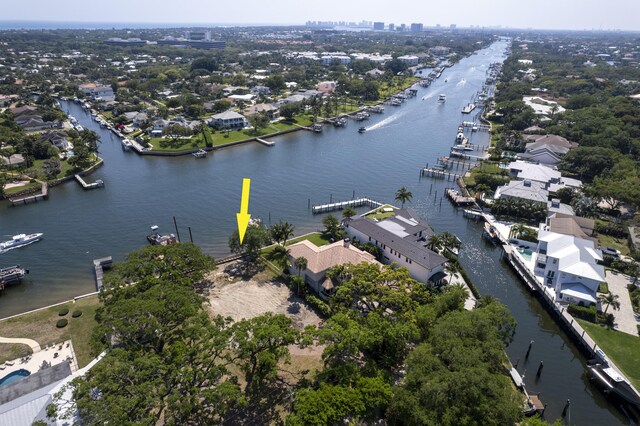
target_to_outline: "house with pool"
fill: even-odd
[[[550,231],[548,225],[542,223],[539,228],[537,249],[532,256],[535,277],[545,286],[554,290],[557,302],[563,303],[589,305],[598,303],[597,293],[600,283],[605,281],[605,274],[601,252],[597,250],[593,240],[581,238],[571,235],[563,234]]]

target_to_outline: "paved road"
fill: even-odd
[[[623,274],[610,271],[606,271],[606,280],[610,292],[619,296],[618,300],[620,304],[620,310],[615,310],[610,307],[606,313],[612,313],[615,318],[615,329],[627,333],[637,336],[638,334],[637,322],[635,318],[633,309],[629,293],[627,289],[627,285],[633,283],[633,278]],[[603,303],[603,310],[606,309],[606,304]]]

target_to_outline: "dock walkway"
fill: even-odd
[[[421,176],[427,176],[437,178],[447,178],[448,180],[455,179],[462,176],[458,174],[445,171],[443,167],[428,167],[421,169]]]
[[[96,280],[96,289],[98,292],[102,290],[103,287],[104,269],[109,269],[112,265],[113,260],[111,256],[93,260],[95,276]]]
[[[256,138],[256,142],[257,141],[262,144],[266,146],[270,146],[270,147],[275,145],[275,142],[271,141],[268,141],[260,138]]]
[[[461,193],[453,188],[448,188],[445,190],[445,194],[450,201],[455,205],[459,206],[468,205],[472,205],[476,203],[475,198],[471,197],[467,197],[460,194]]]
[[[344,201],[320,205],[316,205],[312,206],[312,213],[315,214],[327,212],[342,209],[346,207],[355,207],[368,206],[372,208],[376,208],[380,207],[385,204],[365,197],[361,198]]]
[[[99,179],[92,183],[88,183],[84,181],[84,180],[79,174],[75,174],[74,177],[79,184],[81,185],[84,190],[89,190],[101,187],[103,187],[105,182]]]

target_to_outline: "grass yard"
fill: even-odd
[[[41,184],[37,182],[32,182],[25,185],[21,186],[14,187],[6,189],[4,191],[6,197],[9,197],[19,192],[29,189],[36,189],[41,187]]]
[[[609,329],[580,319],[576,319],[579,323],[602,349],[607,355],[622,371],[631,382],[636,389],[640,389],[640,337]]]
[[[394,206],[388,205],[383,205],[374,211],[366,215],[367,218],[374,220],[382,220],[391,217],[395,216],[395,211],[384,211],[385,208],[391,208],[395,210]]]
[[[67,303],[24,315],[0,322],[0,336],[11,338],[27,338],[35,340],[42,346],[57,343],[71,339],[75,350],[79,366],[82,367],[88,364],[93,358],[90,348],[90,343],[93,330],[96,325],[95,316],[96,309],[102,305],[96,295],[81,299],[74,303]],[[8,344],[0,344],[0,363],[28,355],[32,352],[26,345]],[[66,318],[69,322],[67,326],[60,329],[56,327],[56,322],[62,318]],[[57,314],[64,307],[69,308],[69,313],[62,317]],[[72,318],[72,313],[76,310],[82,311],[82,315],[77,318]]]
[[[609,235],[600,234],[596,235],[601,246],[606,247],[611,247],[616,249],[620,251],[622,255],[629,255],[630,252],[628,247],[626,238],[617,238]]]
[[[192,137],[191,139],[178,139],[174,141],[169,138],[151,138],[149,142],[153,148],[153,151],[168,152],[184,151],[187,150],[206,147],[204,141],[201,135]]]

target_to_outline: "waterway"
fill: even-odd
[[[482,87],[490,63],[503,60],[507,43],[501,40],[445,70],[441,78],[427,88],[418,88],[418,96],[397,107],[387,106],[384,115],[374,115],[366,122],[367,132],[358,134],[361,123],[350,122],[345,129],[326,126],[322,135],[303,131],[275,138],[275,146],[269,147],[254,143],[218,150],[205,159],[139,156],[132,152],[123,152],[119,140],[99,126],[76,104],[64,103],[63,107],[86,127],[101,134],[100,154],[106,165],[87,178],[104,180],[105,188],[84,192],[75,181],[53,188],[48,200],[27,206],[11,207],[5,201],[0,206],[0,237],[19,233],[44,232],[44,239],[38,243],[0,255],[1,265],[21,264],[31,271],[21,285],[11,287],[0,296],[0,318],[94,291],[92,259],[108,256],[121,261],[127,253],[145,244],[150,225],[158,224],[163,232],[174,232],[172,216],[176,217],[182,241],[188,240],[188,226],[192,229],[193,239],[207,253],[217,256],[228,254],[227,239],[235,228],[243,177],[252,178],[249,211],[267,224],[283,220],[295,224],[297,234],[321,229],[321,216],[313,216],[307,205],[364,196],[390,203],[399,187],[405,186],[414,194],[410,205],[430,222],[438,233],[448,230],[458,235],[463,243],[461,261],[483,295],[493,295],[507,305],[518,322],[517,333],[507,352],[522,373],[526,368],[525,381],[529,393],[540,393],[547,406],[546,419],[559,418],[567,399],[571,400],[571,424],[600,425],[630,424],[622,412],[612,404],[588,381],[584,365],[586,361],[547,313],[500,260],[499,250],[481,240],[481,224],[469,222],[442,197],[444,189],[453,182],[419,177],[420,168],[449,153],[459,123],[471,118],[460,111]],[[486,132],[470,133],[472,143],[483,145],[489,141]],[[523,358],[531,340],[535,341],[528,361]],[[538,379],[535,373],[541,360],[545,367]],[[436,103],[440,92],[448,97],[444,104]]]

